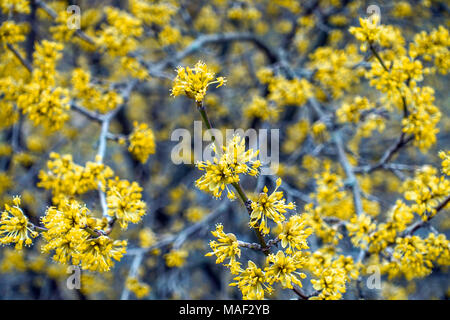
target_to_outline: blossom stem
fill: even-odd
[[[37,226],[30,222],[29,221],[29,225],[31,225],[31,228],[35,231],[44,232],[48,231],[48,229],[44,227]]]
[[[369,44],[369,47],[372,53],[380,63],[385,70],[385,71],[389,71],[388,69],[381,58],[378,53],[375,49],[372,44]]]
[[[22,64],[29,72],[30,73],[32,73],[33,69],[31,65],[17,50],[14,46],[9,43],[7,43],[7,46],[10,51],[19,59]]]
[[[212,130],[212,125],[210,120],[207,114],[206,109],[202,101],[197,101],[197,108],[199,111],[201,115],[203,121],[206,126],[209,130]],[[215,136],[212,133],[212,141],[215,142],[216,140]]]
[[[245,206],[249,215],[251,215],[252,210],[251,207],[251,200],[249,200],[239,183],[232,183],[233,188],[234,187]],[[266,256],[267,254],[268,256],[270,248],[267,245],[262,234],[261,233],[259,229],[254,228],[255,233],[261,246],[262,250]]]
[[[249,200],[239,183],[232,183],[232,185],[235,189],[246,208],[249,215],[251,215],[252,210],[251,207],[251,200]],[[203,122],[210,131],[212,128],[211,122],[207,114],[206,109],[202,101],[196,101],[197,108],[201,115]],[[262,234],[259,229],[254,229],[259,242],[265,255],[269,254],[269,248],[266,243]],[[214,135],[212,133],[212,139],[216,146],[219,153],[220,151],[220,146],[218,146]]]

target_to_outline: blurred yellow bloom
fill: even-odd
[[[173,82],[173,86],[171,92],[172,96],[186,95],[188,97],[195,100],[197,102],[202,102],[205,96],[208,86],[212,84],[217,84],[217,88],[221,86],[227,81],[223,77],[219,77],[213,82],[215,74],[209,70],[206,64],[200,61],[195,64],[194,68],[186,67],[187,68],[178,67],[177,71],[177,75]]]

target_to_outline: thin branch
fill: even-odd
[[[204,35],[200,36],[184,49],[176,54],[172,57],[164,60],[156,64],[149,63],[144,61],[140,61],[148,70],[149,73],[153,75],[158,75],[166,68],[174,65],[186,57],[195,53],[208,44],[212,44],[232,42],[250,42],[252,43],[265,54],[271,64],[279,62],[280,58],[278,54],[268,46],[257,36],[252,33],[247,32],[239,33],[232,33],[212,34]]]
[[[370,165],[362,166],[355,168],[355,172],[370,173],[381,168],[385,167],[386,165],[394,155],[400,151],[406,144],[413,140],[413,136],[406,138],[404,132],[402,132],[400,136],[397,140],[395,144],[394,144],[387,150],[386,151],[377,163],[373,165]]]
[[[189,237],[196,233],[218,217],[221,213],[227,209],[230,203],[224,201],[213,211],[209,214],[202,220],[188,227],[179,233],[168,236],[161,239],[157,242],[151,246],[146,248],[136,248],[128,250],[125,255],[133,255],[150,252],[155,249],[157,249],[173,244],[177,243],[178,248]]]
[[[30,73],[32,73],[33,69],[31,64],[22,56],[12,44],[8,43],[7,42],[7,46],[10,51],[19,59],[22,64],[29,72]]]
[[[428,215],[426,220],[421,220],[416,222],[412,225],[406,230],[404,232],[402,235],[404,237],[409,236],[413,234],[420,228],[428,224],[430,220],[434,218],[438,212],[445,208],[450,201],[450,195],[449,195],[435,208],[435,215],[432,216]]]
[[[40,7],[48,14],[54,19],[57,19],[58,15],[56,11],[54,10],[47,4],[43,1],[39,0],[35,0],[36,5]],[[96,44],[94,40],[80,29],[76,29],[75,34],[76,36],[92,45]]]
[[[70,106],[72,110],[74,110],[90,119],[91,120],[101,123],[104,121],[104,115],[101,114],[97,112],[92,111],[78,105],[75,101],[71,101]]]
[[[144,256],[144,252],[140,252],[142,253],[139,253],[134,256],[132,264],[130,270],[128,274],[128,278],[133,278],[137,277],[138,271],[141,264]],[[125,286],[122,292],[120,300],[129,300],[130,290]]]
[[[335,144],[337,148],[339,160],[346,174],[350,187],[352,188],[354,204],[357,215],[361,215],[363,213],[363,209],[361,197],[361,191],[358,182],[354,173],[353,166],[349,162],[344,150],[344,148],[341,135],[339,131],[333,132],[333,137]]]

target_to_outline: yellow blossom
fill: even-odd
[[[286,201],[283,197],[283,191],[277,191],[281,184],[281,178],[278,178],[276,182],[276,187],[274,191],[269,195],[267,194],[268,190],[267,187],[264,187],[263,192],[259,194],[258,199],[251,204],[251,208],[252,208],[250,225],[254,228],[257,228],[265,234],[269,233],[270,229],[268,225],[267,218],[271,219],[274,222],[279,225],[285,220],[285,216],[283,214],[288,210],[292,210],[296,207],[292,202],[285,204]]]
[[[255,160],[259,152],[254,152],[253,149],[245,150],[245,139],[237,135],[228,141],[227,145],[222,147],[222,152],[219,156],[215,156],[212,162],[208,160],[197,163],[198,169],[205,172],[196,182],[196,186],[201,190],[212,193],[214,197],[220,198],[225,187],[227,190],[227,196],[231,199],[235,198],[234,192],[229,189],[227,185],[239,182],[239,174],[247,174],[253,176],[258,175],[258,169],[261,165],[259,160]],[[216,151],[215,145],[212,150]]]
[[[164,255],[165,260],[168,267],[178,267],[176,268],[182,267],[185,263],[188,256],[188,251],[184,250],[178,250],[172,249],[170,252]]]
[[[100,237],[87,240],[80,245],[79,251],[76,255],[76,258],[80,261],[82,269],[102,272],[109,271],[114,264],[114,260],[119,261],[126,252],[127,241],[123,240],[121,241],[117,240],[113,240],[106,236],[100,236]]]
[[[177,75],[173,82],[171,94],[173,96],[185,95],[189,98],[193,99],[197,102],[201,102],[204,98],[209,85],[213,84],[217,84],[217,88],[221,86],[227,81],[223,77],[219,77],[214,81],[215,74],[209,70],[206,64],[200,61],[195,64],[194,68],[186,67],[187,68],[178,67],[177,71]]]
[[[206,254],[206,256],[210,256],[215,255],[217,256],[216,263],[217,264],[224,262],[224,260],[230,258],[230,265],[236,260],[236,256],[240,258],[241,252],[237,239],[235,235],[231,233],[225,234],[223,231],[223,224],[216,224],[216,230],[211,232],[219,241],[210,241],[210,246],[213,251]]]
[[[108,209],[108,216],[116,217],[122,229],[126,229],[128,227],[128,223],[137,223],[141,220],[142,216],[146,214],[146,204],[141,200],[142,196],[142,189],[137,182],[130,182],[126,180],[119,180],[116,176],[116,180],[108,180],[108,188],[106,200]]]
[[[130,143],[128,149],[133,155],[136,159],[143,163],[147,161],[149,155],[155,153],[155,149],[156,147],[155,142],[155,138],[152,130],[144,123],[139,124],[136,122],[134,122],[134,129],[129,138]]]
[[[264,299],[265,292],[270,294],[273,290],[271,286],[267,283],[267,279],[264,271],[257,267],[253,261],[249,260],[248,262],[248,266],[245,270],[241,270],[239,275],[232,280],[237,281],[230,284],[230,286],[238,286],[242,294],[244,300],[260,300]]]
[[[127,289],[134,293],[138,299],[140,299],[146,297],[150,292],[150,287],[149,285],[145,283],[139,282],[137,278],[134,278],[130,277],[126,279],[126,285]]]
[[[279,281],[283,288],[287,288],[292,289],[294,284],[302,287],[301,279],[307,278],[305,274],[298,271],[297,270],[304,267],[305,262],[305,258],[301,252],[297,252],[291,256],[285,255],[283,251],[279,250],[276,255],[272,254],[267,257],[267,262],[269,266],[265,268],[266,276],[270,284],[272,284]]]
[[[32,238],[38,237],[36,236],[39,234],[30,227],[28,218],[25,215],[20,207],[21,202],[20,197],[16,196],[13,200],[13,206],[9,206],[8,204],[5,204],[5,211],[2,212],[0,223],[0,243],[3,244],[15,243],[15,248],[19,250],[22,249],[24,244],[28,246],[32,244]]]
[[[287,248],[285,253],[291,254],[298,250],[307,249],[309,248],[307,241],[307,239],[313,232],[312,228],[306,228],[305,217],[298,215],[292,215],[289,220],[283,223],[282,230],[278,236],[281,241],[282,248]]]

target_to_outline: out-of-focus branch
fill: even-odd
[[[186,57],[195,53],[208,44],[212,44],[232,42],[250,42],[252,43],[265,54],[271,64],[279,62],[280,58],[278,54],[267,45],[266,45],[262,39],[252,33],[247,32],[239,33],[230,33],[201,35],[183,50],[179,52],[172,57],[155,64],[147,62],[139,61],[146,66],[150,74],[157,74],[168,67],[173,66]]]
[[[390,168],[386,166],[390,159],[397,153],[408,143],[413,140],[413,136],[406,138],[404,133],[403,131],[395,144],[394,144],[387,150],[376,164],[370,165],[362,166],[355,168],[355,172],[370,173],[381,168]]]
[[[126,104],[133,89],[137,82],[138,81],[134,80],[128,83],[127,87],[123,90],[122,95],[123,99],[123,103],[115,109],[106,114],[101,117],[101,129],[98,142],[98,149],[97,153],[96,160],[98,164],[102,164],[106,151],[107,139],[109,131],[109,127],[112,120],[117,114]],[[107,218],[108,222],[108,231],[110,232],[114,223],[114,218],[109,215],[108,212],[106,197],[104,190],[104,186],[99,181],[98,185],[98,189],[100,201],[103,217]]]
[[[221,213],[227,209],[231,202],[223,201],[218,207],[209,214],[202,220],[188,227],[179,233],[162,238],[157,242],[151,246],[147,248],[137,248],[131,249],[127,251],[126,255],[135,255],[152,251],[152,250],[161,248],[171,244],[177,245],[179,248],[183,242],[188,238],[206,226],[217,218]]]
[[[100,114],[100,113],[89,110],[79,105],[74,101],[71,101],[70,105],[71,109],[85,116],[91,120],[101,123],[104,121],[104,115]]]
[[[363,211],[361,196],[361,190],[358,182],[354,173],[353,166],[349,162],[344,150],[344,148],[340,131],[333,132],[333,137],[335,144],[337,148],[339,160],[346,174],[348,180],[348,184],[349,184],[352,190],[355,209],[357,215],[362,215]]]
[[[352,190],[355,209],[355,212],[359,215],[363,213],[363,210],[361,196],[361,191],[358,182],[356,178],[354,169],[348,160],[344,147],[341,134],[339,130],[334,130],[331,134],[337,150],[339,160],[346,174],[348,180],[347,184],[351,187]],[[328,117],[322,110],[318,101],[314,98],[310,98],[309,101],[310,104],[322,120]]]
[[[438,205],[435,207],[436,214],[432,216],[427,216],[427,219],[418,221],[413,224],[407,229],[406,229],[402,235],[403,237],[412,235],[416,231],[420,228],[428,224],[431,219],[440,211],[446,207],[450,201],[450,195],[449,195]]]
[[[26,68],[31,74],[33,69],[31,65],[17,50],[12,44],[8,43],[7,42],[7,47],[20,61],[25,68]]]
[[[43,1],[39,0],[35,0],[36,5],[40,7],[55,20],[58,16],[57,12],[56,12],[47,4]],[[80,29],[76,29],[75,34],[76,36],[92,45],[95,45],[95,41],[89,36],[81,30]]]
[[[134,256],[133,261],[128,274],[128,278],[136,278],[138,273],[139,268],[142,262],[144,255],[143,251]],[[122,292],[120,300],[129,300],[130,290],[125,286]]]

